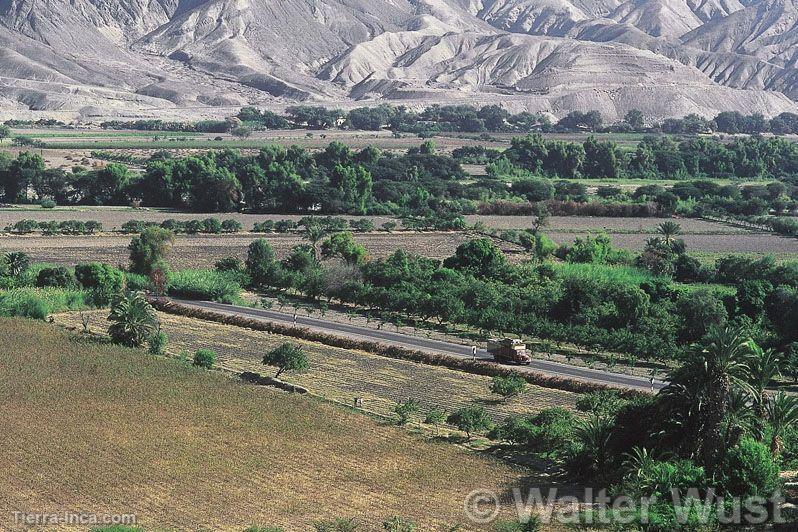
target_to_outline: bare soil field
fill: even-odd
[[[221,219],[234,219],[240,222],[245,230],[251,230],[255,222],[287,219],[298,221],[304,215],[221,213],[193,213],[153,208],[107,207],[79,206],[44,209],[36,205],[19,205],[0,209],[0,228],[24,219],[40,221],[62,221],[68,219],[87,221],[94,220],[101,222],[105,230],[117,229],[126,222],[133,219],[159,223],[167,219],[187,220],[214,217]],[[670,220],[679,223],[684,234],[752,234],[748,230],[710,221],[688,218],[677,219],[665,218],[635,218],[552,216],[544,231],[548,233],[596,231],[621,232],[653,234],[660,223]],[[533,217],[525,216],[467,215],[465,219],[469,225],[481,223],[490,228],[499,229],[523,229],[532,227]],[[395,222],[401,226],[400,219],[387,216],[365,216],[373,221],[377,228],[387,221]],[[347,220],[356,219],[361,217],[342,215]]]
[[[482,404],[497,421],[513,413],[534,413],[544,408],[558,406],[573,409],[578,395],[571,392],[532,386],[521,396],[505,401],[489,392],[490,378],[439,367],[383,357],[359,351],[347,350],[283,336],[163,313],[158,313],[162,329],[169,337],[169,354],[177,355],[184,351],[193,354],[198,348],[208,348],[217,352],[219,366],[236,372],[249,371],[272,376],[277,369],[264,366],[261,361],[265,352],[287,342],[303,346],[309,358],[309,369],[303,373],[281,375],[281,379],[303,387],[327,399],[351,406],[355,397],[363,397],[364,409],[394,419],[393,407],[410,397],[421,402],[421,411],[415,420],[420,423],[425,412],[434,407],[443,408],[450,412],[472,403]],[[90,318],[90,331],[103,334],[107,331],[107,310],[83,313]],[[82,327],[79,313],[57,314],[56,321],[81,331]]]
[[[0,235],[0,252],[21,251],[28,253],[33,261],[67,265],[83,262],[101,261],[114,265],[127,264],[129,255],[128,246],[131,240],[131,235],[58,236],[18,235]],[[232,256],[245,258],[248,245],[257,238],[263,237],[273,246],[278,256],[285,257],[294,246],[306,242],[298,235],[267,235],[239,234],[235,235],[178,235],[169,261],[173,268],[210,268],[221,258]],[[452,255],[458,246],[470,238],[466,233],[446,233],[369,233],[356,235],[355,239],[364,245],[371,257],[384,257],[399,249],[436,258],[444,258]],[[512,251],[511,246],[505,246],[508,251]]]
[[[237,220],[246,231],[251,231],[255,223],[270,220],[292,220],[296,222],[305,215],[261,214],[221,213],[193,213],[160,209],[117,207],[57,207],[53,209],[43,209],[37,206],[17,206],[13,208],[0,208],[0,229],[24,219],[35,220],[39,222],[73,220],[87,221],[91,220],[102,222],[104,231],[118,230],[126,222],[132,220],[160,223],[168,219],[173,219],[183,221],[214,217],[221,220],[232,219]],[[374,223],[377,229],[385,222],[391,221],[401,225],[401,221],[395,218],[382,216],[366,217]],[[357,219],[362,217],[344,215],[340,217],[348,220]]]
[[[237,382],[225,376],[133,350],[102,345],[73,336],[41,322],[4,319],[0,321],[0,339],[7,350],[0,364],[0,383],[5,400],[0,403],[4,443],[0,448],[0,506],[0,529],[14,529],[12,512],[62,512],[66,509],[88,513],[136,514],[137,525],[150,529],[202,530],[242,530],[250,525],[282,526],[289,530],[311,530],[313,520],[356,516],[365,530],[378,529],[381,521],[396,514],[417,522],[421,530],[446,530],[459,523],[471,530],[463,511],[464,496],[477,487],[506,492],[527,474],[449,444],[435,442],[310,397],[286,394]]]
[[[666,221],[674,221],[680,225],[684,234],[752,234],[748,230],[719,223],[705,220],[689,218],[643,218],[609,217],[557,216],[550,216],[547,227],[543,228],[544,233],[600,231],[619,233],[631,233],[652,234],[656,232],[657,226]],[[491,228],[500,229],[507,229],[530,228],[534,218],[530,216],[490,216],[470,215],[465,217],[469,224],[480,222]],[[0,220],[2,220],[2,211],[0,211]]]
[[[34,261],[70,265],[81,262],[102,261],[115,265],[127,263],[130,235],[112,234],[85,236],[7,235],[0,235],[0,251],[26,251]],[[294,246],[306,242],[297,234],[276,234],[262,235],[242,233],[231,235],[177,235],[170,262],[175,268],[210,267],[221,258],[232,256],[244,258],[249,244],[256,238],[263,237],[272,245],[279,256],[284,257]],[[365,246],[371,257],[378,258],[387,256],[398,249],[439,259],[451,256],[459,245],[473,237],[467,232],[440,232],[420,233],[400,232],[396,233],[368,233],[355,235],[355,239]],[[773,254],[782,258],[788,258],[798,254],[798,240],[769,233],[724,234],[706,233],[687,234],[681,235],[691,253],[746,253]],[[614,246],[632,251],[641,251],[651,234],[606,231],[611,238]],[[598,231],[570,229],[562,232],[550,231],[550,236],[558,243],[568,243],[579,237]],[[516,246],[501,244],[503,249],[513,262],[523,257]]]
[[[685,234],[679,237],[685,242],[688,252],[707,252],[731,254],[735,253],[786,254],[798,254],[798,239],[780,236],[772,233],[749,233],[747,234]],[[612,241],[613,246],[633,251],[639,251],[643,249],[650,234],[620,233],[607,232]],[[563,233],[551,232],[550,236],[556,243],[567,243],[572,241],[577,237],[585,237],[589,232],[573,232]]]

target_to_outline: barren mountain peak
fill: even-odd
[[[793,0],[627,0],[293,0],[0,0],[0,100],[19,108],[72,111],[91,105],[113,114],[116,110],[197,109],[251,104],[279,106],[302,100],[350,107],[369,101],[400,100],[404,103],[459,101],[467,95],[473,102],[500,103],[516,109],[550,110],[558,114],[572,109],[598,109],[609,118],[618,117],[631,102],[651,115],[664,116],[682,109],[707,114],[728,108],[770,114],[794,108],[798,90],[798,77],[795,73],[798,11]],[[658,92],[673,96],[679,103],[645,99]]]

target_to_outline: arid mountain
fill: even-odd
[[[420,106],[430,102],[502,103],[513,109],[544,110],[559,114],[575,109],[598,109],[610,120],[635,107],[656,118],[696,112],[704,115],[728,109],[769,114],[795,109],[798,96],[796,5],[790,0],[690,0],[471,0],[0,0],[0,111],[40,110],[69,111],[85,115],[146,114],[158,111],[211,113],[249,103],[278,107],[301,101],[350,106],[385,100]]]

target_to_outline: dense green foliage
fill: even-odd
[[[142,292],[131,292],[126,294],[121,294],[113,302],[108,319],[111,323],[108,329],[109,336],[116,343],[131,347],[142,347],[157,329],[157,319],[155,311]]]

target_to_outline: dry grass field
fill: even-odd
[[[525,474],[447,443],[438,443],[310,397],[286,394],[237,382],[220,374],[196,369],[176,361],[148,356],[143,352],[102,345],[78,338],[45,323],[20,320],[0,320],[0,344],[5,347],[0,367],[0,417],[3,421],[3,444],[0,449],[0,529],[14,529],[11,511],[42,512],[133,513],[145,529],[210,530],[241,530],[252,524],[283,526],[288,530],[311,530],[312,521],[324,518],[357,516],[363,530],[376,530],[384,518],[398,514],[418,522],[420,530],[442,530],[460,522],[470,529],[463,514],[463,497],[476,487],[507,490]]]
[[[410,398],[420,401],[422,413],[417,416],[417,421],[421,421],[425,410],[435,407],[452,411],[475,402],[482,405],[497,420],[513,413],[533,413],[547,407],[560,406],[573,409],[577,397],[575,393],[532,386],[521,396],[504,401],[489,392],[490,378],[439,367],[382,357],[363,352],[336,348],[317,343],[190,318],[159,313],[162,329],[169,337],[169,353],[175,355],[185,352],[192,354],[199,348],[208,348],[217,352],[219,366],[236,372],[251,371],[269,375],[276,371],[261,364],[264,353],[283,343],[289,342],[303,346],[309,358],[310,366],[304,373],[280,375],[282,380],[299,385],[324,398],[352,406],[355,397],[362,397],[365,409],[382,416],[394,418],[393,409],[396,404]],[[107,329],[107,311],[83,313],[90,318],[90,331],[103,334]],[[56,315],[57,322],[79,330],[83,328],[78,312]]]

